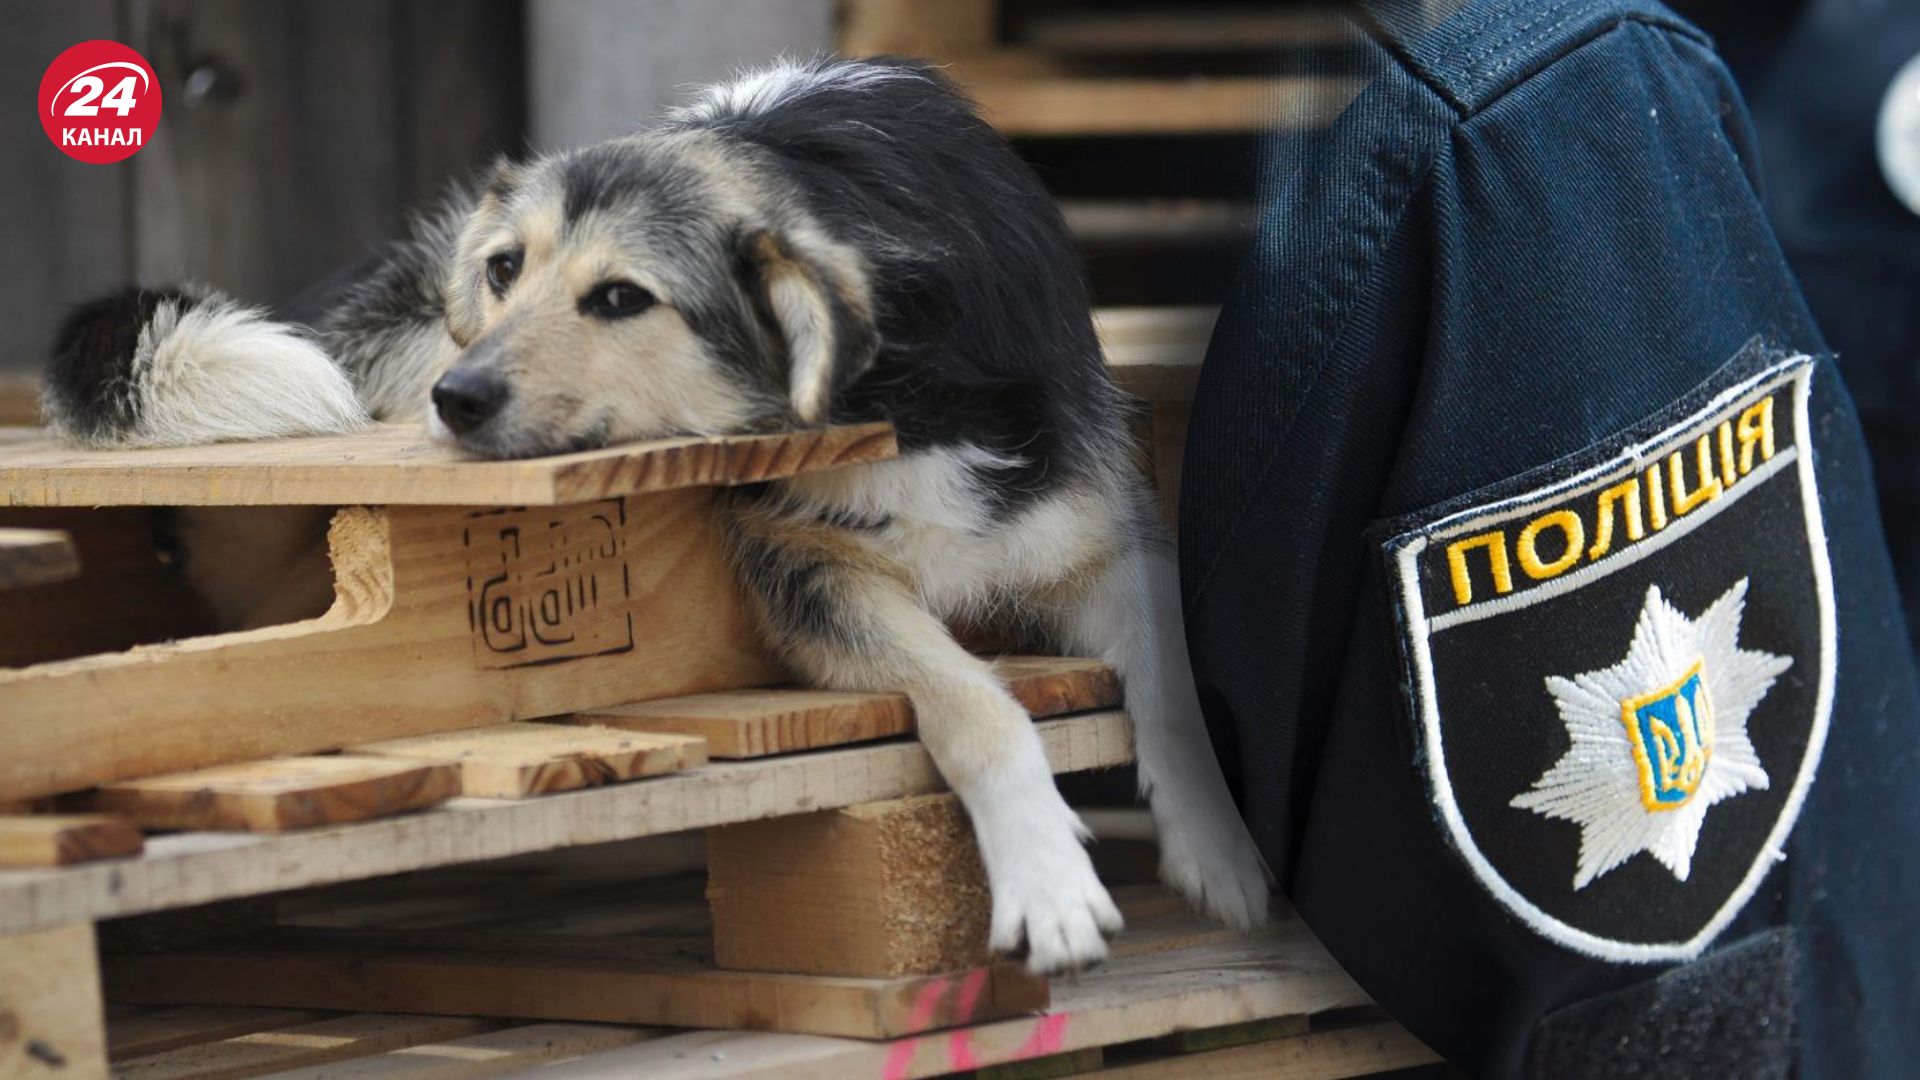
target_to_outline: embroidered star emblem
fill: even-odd
[[[1770,782],[1748,735],[1748,717],[1793,659],[1737,646],[1748,582],[1744,577],[1696,618],[1687,617],[1650,586],[1625,658],[1613,666],[1567,678],[1552,675],[1544,681],[1572,743],[1564,756],[1509,805],[1580,825],[1581,837],[1573,886],[1577,891],[1644,850],[1685,882],[1707,810],[1717,803],[1750,790],[1765,790]]]

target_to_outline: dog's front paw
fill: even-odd
[[[988,867],[992,898],[991,948],[1006,955],[1016,952],[1024,940],[1027,948],[1026,968],[1034,974],[1045,975],[1081,970],[1107,957],[1106,937],[1122,930],[1123,918],[1094,872],[1092,863],[1073,828],[1035,828],[1006,850],[999,851]]]
[[[1271,874],[1246,829],[1235,816],[1217,823],[1215,828],[1198,827],[1196,822],[1178,819],[1160,821],[1161,879],[1201,911],[1242,933],[1266,925],[1269,915]]]

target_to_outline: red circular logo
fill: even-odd
[[[67,155],[83,162],[103,164],[121,161],[144,147],[153,134],[161,113],[161,92],[156,75],[143,56],[126,45],[107,40],[91,40],[68,48],[49,65],[40,83],[39,116],[49,138]]]

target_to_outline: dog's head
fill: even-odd
[[[868,266],[857,250],[828,236],[777,174],[746,151],[705,133],[667,132],[624,139],[528,162],[496,165],[461,236],[446,284],[447,328],[463,352],[432,389],[435,420],[463,448],[490,457],[530,456],[666,435],[730,433],[826,421],[835,392],[871,364],[878,347]]]

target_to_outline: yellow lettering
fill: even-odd
[[[1723,489],[1713,470],[1709,435],[1702,435],[1695,445],[1699,486],[1690,492],[1685,488],[1684,476],[1683,451],[1675,451],[1668,459],[1669,475],[1674,516],[1683,516],[1702,504],[1720,497]]]
[[[1717,428],[1720,474],[1724,486],[1730,488],[1736,481],[1737,475],[1736,470],[1732,420],[1723,420]]]
[[[1466,552],[1475,547],[1484,547],[1488,554],[1488,561],[1496,594],[1504,594],[1512,591],[1513,585],[1504,532],[1498,530],[1455,542],[1449,546],[1447,552],[1452,583],[1457,604],[1466,605],[1472,601],[1473,596]]]
[[[1610,551],[1613,533],[1613,507],[1617,503],[1621,508],[1629,541],[1639,541],[1645,534],[1640,498],[1640,484],[1637,477],[1630,477],[1623,482],[1601,492],[1598,498],[1596,537],[1588,553],[1589,559],[1596,559]]]
[[[1543,515],[1528,524],[1519,535],[1517,545],[1518,561],[1529,576],[1537,580],[1557,576],[1579,561],[1585,538],[1584,526],[1579,516],[1571,510],[1561,510]],[[1536,546],[1538,534],[1547,527],[1563,531],[1566,542],[1564,552],[1550,562],[1544,562],[1539,558]]]
[[[1742,411],[1737,422],[1737,437],[1740,444],[1739,455],[1739,472],[1744,476],[1752,471],[1755,449],[1758,445],[1762,461],[1768,461],[1774,456],[1775,448],[1773,421],[1773,396],[1771,395]]]
[[[1653,530],[1657,532],[1665,528],[1668,520],[1665,504],[1662,470],[1657,462],[1647,472],[1647,486],[1650,523]]]

